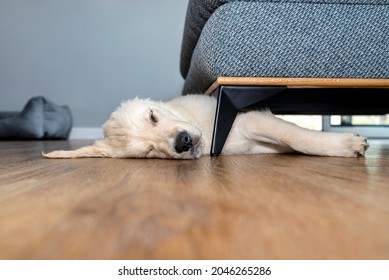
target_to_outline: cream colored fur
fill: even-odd
[[[192,159],[209,154],[215,114],[216,100],[212,97],[201,95],[180,96],[168,102],[158,102],[147,99],[136,98],[122,103],[112,114],[103,126],[105,135],[104,139],[96,141],[93,145],[70,151],[55,151],[42,154],[48,158],[110,157],[121,158],[157,158]],[[302,128],[276,117],[268,111],[253,111],[238,114],[221,154],[245,154],[270,153],[299,152],[312,155],[347,157],[355,157],[363,155],[368,145],[365,138],[349,133],[336,133],[312,131]],[[179,153],[175,151],[175,143],[177,135],[185,130],[193,139],[193,146],[190,150]]]

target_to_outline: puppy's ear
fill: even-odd
[[[62,150],[54,151],[47,153],[42,152],[42,155],[47,158],[78,158],[99,157],[112,157],[109,147],[102,141],[96,141],[94,145],[87,146],[74,150],[70,150],[66,151]]]

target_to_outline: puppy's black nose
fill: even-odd
[[[176,139],[175,149],[177,153],[180,153],[188,151],[192,146],[192,139],[190,135],[186,132],[185,131],[179,133]]]

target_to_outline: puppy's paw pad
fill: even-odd
[[[345,139],[347,150],[346,154],[348,154],[353,157],[364,156],[365,152],[367,149],[369,145],[366,138],[358,135],[352,134],[347,134]],[[344,155],[347,156],[349,156],[348,155]]]

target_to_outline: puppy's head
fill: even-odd
[[[72,151],[55,151],[43,155],[49,158],[67,158],[90,157],[144,158],[161,158],[184,159],[193,159],[201,156],[204,146],[204,140],[200,130],[188,122],[182,119],[173,112],[168,110],[160,103],[136,98],[136,99],[124,102],[112,113],[110,117],[103,126],[105,136],[103,140],[98,140],[92,146],[88,146]]]

